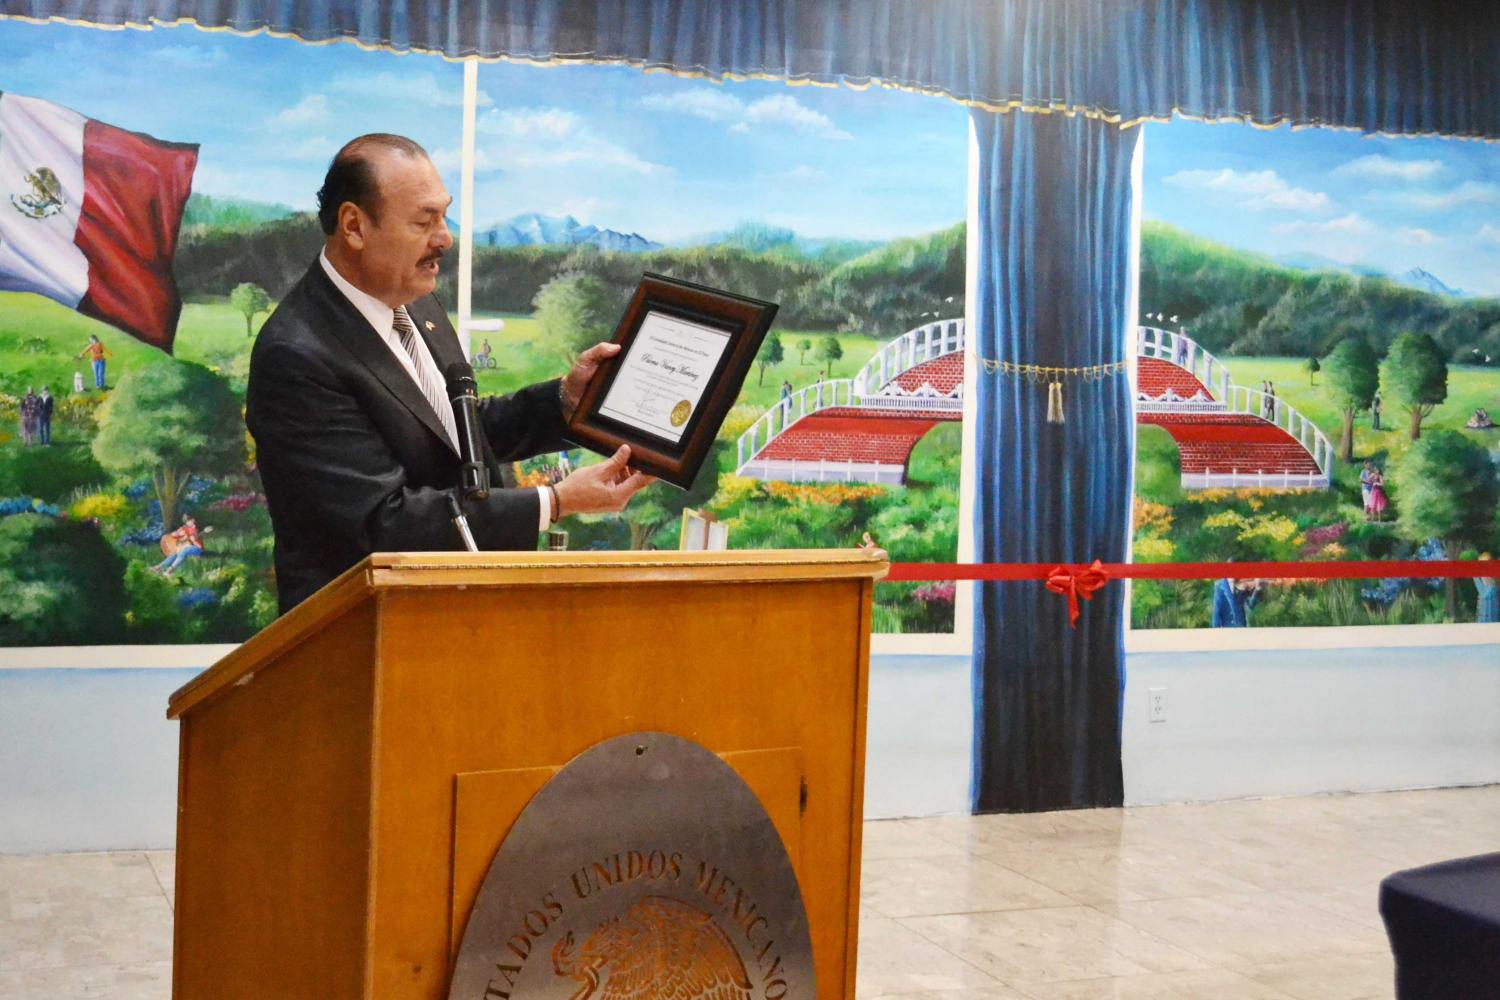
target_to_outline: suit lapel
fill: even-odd
[[[315,261],[308,274],[313,287],[334,320],[328,328],[345,348],[371,372],[396,400],[451,452],[452,446],[447,434],[428,400],[406,370],[397,360],[379,334],[372,329],[369,323],[333,284],[323,271],[321,263]],[[418,329],[431,344],[423,323],[417,320]]]

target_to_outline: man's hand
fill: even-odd
[[[559,505],[558,517],[582,513],[616,513],[624,508],[632,496],[642,488],[655,481],[655,477],[629,470],[630,447],[622,444],[614,454],[602,462],[576,470],[555,485],[554,489]]]
[[[565,419],[570,418],[576,408],[584,390],[602,362],[612,357],[620,351],[620,345],[608,342],[601,342],[581,353],[571,369],[561,382],[561,402]]]

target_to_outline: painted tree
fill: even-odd
[[[812,350],[813,346],[811,340],[807,338],[802,338],[796,345],[799,352],[799,366],[805,365],[805,356],[808,351]]]
[[[624,305],[610,286],[591,274],[573,273],[559,275],[544,285],[534,298],[535,317],[541,329],[543,343],[570,366],[582,351],[612,336]]]
[[[1313,356],[1306,360],[1303,367],[1308,372],[1310,385],[1316,385],[1316,375],[1321,369],[1321,363],[1317,357]]]
[[[828,366],[827,371],[828,377],[833,377],[833,363],[843,357],[843,349],[837,337],[830,335],[820,341],[818,352],[818,358],[826,362]]]
[[[1409,438],[1414,441],[1421,439],[1421,423],[1447,395],[1447,360],[1434,339],[1426,333],[1408,333],[1400,334],[1391,345],[1381,369],[1381,383],[1387,395],[1393,398],[1407,410],[1409,417]]]
[[[125,631],[126,598],[123,560],[94,524],[31,512],[0,517],[0,646],[59,645],[95,645],[122,641]]]
[[[166,530],[176,528],[183,490],[193,474],[214,475],[230,472],[244,463],[245,439],[240,403],[225,378],[196,363],[168,360],[126,373],[101,410],[99,431],[92,444],[93,455],[105,469],[124,478],[149,475]]]
[[[255,315],[269,310],[271,306],[271,300],[266,291],[257,284],[246,282],[236,286],[230,294],[229,305],[245,316],[247,337],[252,334],[252,320]]]
[[[767,367],[781,364],[784,359],[784,352],[781,340],[777,333],[772,332],[764,340],[755,360],[759,370],[758,385],[763,385],[765,371]]]
[[[1375,352],[1364,338],[1351,336],[1343,338],[1322,362],[1321,368],[1325,375],[1325,390],[1343,415],[1339,450],[1341,462],[1353,462],[1353,425],[1355,413],[1368,409],[1379,386],[1379,363]]]
[[[1449,558],[1455,558],[1465,546],[1486,547],[1494,540],[1496,508],[1500,498],[1495,466],[1484,446],[1453,430],[1436,430],[1418,441],[1401,459],[1392,476],[1400,532],[1415,543],[1435,539],[1441,541]],[[1456,616],[1456,591],[1452,577],[1447,579],[1447,612],[1450,619]]]

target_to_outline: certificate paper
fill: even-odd
[[[679,443],[731,339],[730,333],[652,310],[647,312],[597,413],[675,444]]]

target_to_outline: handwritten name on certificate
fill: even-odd
[[[612,384],[597,412],[602,415],[673,443],[679,443],[731,338],[726,332],[651,310],[646,315],[625,355]]]

